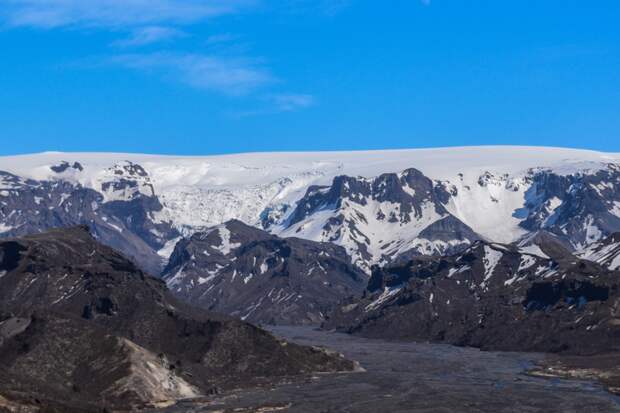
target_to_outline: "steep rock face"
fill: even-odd
[[[179,302],[170,294],[163,282],[147,275],[120,254],[96,242],[82,226],[0,242],[0,356],[3,368],[0,374],[0,393],[4,398],[34,405],[37,399],[48,407],[60,406],[57,411],[68,411],[72,408],[96,409],[105,405],[111,408],[128,409],[214,391],[219,387],[244,386],[314,371],[334,371],[352,368],[352,364],[339,357],[329,355],[322,351],[281,342],[266,332],[248,324],[193,308]]]
[[[587,261],[561,264],[549,259],[523,252],[511,246],[478,242],[462,253],[449,257],[415,259],[404,265],[382,269],[376,268],[362,299],[350,301],[341,306],[325,324],[325,328],[336,328],[363,336],[430,340],[497,350],[560,352],[587,354],[619,350],[620,326],[620,273],[607,271],[598,265]]]
[[[450,193],[415,169],[409,169],[399,173],[384,174],[372,179],[343,176],[336,177],[330,187],[310,187],[304,196],[279,230],[281,234],[335,243],[344,246],[352,256],[355,264],[368,270],[372,263],[386,263],[403,253],[423,255],[440,255],[460,249],[481,238],[475,232],[448,212],[444,205],[450,199]]]
[[[0,171],[0,236],[4,238],[38,233],[53,228],[84,224],[90,227],[94,236],[101,242],[123,251],[147,270],[157,274],[162,268],[162,258],[156,253],[170,241],[179,236],[178,231],[172,227],[170,222],[159,219],[158,215],[163,208],[156,195],[147,172],[140,166],[130,162],[120,163],[102,172],[96,183],[87,187],[74,178],[83,170],[79,162],[72,165],[66,162],[50,167],[56,176],[51,180],[24,179],[12,174]]]
[[[344,249],[335,245],[292,238],[283,239],[237,221],[230,221],[205,232],[199,232],[178,243],[164,272],[163,278],[174,293],[193,304],[215,311],[227,313],[255,323],[284,324],[316,324],[324,321],[324,316],[342,299],[359,294],[364,288],[366,276],[352,265]]]
[[[546,230],[567,241],[576,249],[581,250],[591,243],[620,230],[620,166],[616,164],[609,164],[605,168],[592,173],[578,173],[566,175],[561,175],[548,171],[533,172],[531,179],[532,183],[526,194],[526,202],[524,208],[527,213],[527,218],[521,223],[522,227],[528,230]]]
[[[589,245],[583,252],[579,254],[581,258],[595,262],[610,270],[620,270],[620,233],[615,233],[598,242]]]

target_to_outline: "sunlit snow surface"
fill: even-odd
[[[261,215],[267,208],[288,205],[293,209],[295,202],[304,195],[309,185],[329,185],[336,175],[372,177],[389,172],[399,172],[409,168],[416,168],[430,178],[457,188],[459,195],[452,198],[446,207],[454,215],[484,237],[497,242],[512,242],[524,234],[515,211],[523,207],[527,188],[522,179],[531,168],[551,169],[560,174],[597,171],[609,163],[620,162],[620,155],[590,151],[555,148],[497,146],[406,150],[346,152],[256,153],[217,156],[189,157],[107,153],[47,153],[0,158],[0,169],[23,177],[37,179],[66,179],[103,192],[101,186],[113,172],[116,165],[129,161],[140,165],[148,172],[150,180],[139,187],[139,191],[150,191],[150,183],[165,207],[157,218],[161,220],[170,220],[179,227],[192,229],[208,227],[236,218],[253,225],[259,225]],[[79,162],[85,170],[70,169],[58,174],[49,168],[62,162]],[[310,224],[307,233],[299,235],[310,238],[319,231]],[[132,194],[106,193],[111,200]],[[427,214],[428,223],[438,218]],[[486,182],[484,186],[477,184],[482,176]],[[513,189],[506,191],[506,184]]]

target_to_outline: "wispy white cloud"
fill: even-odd
[[[284,112],[288,112],[309,107],[315,105],[315,99],[312,95],[304,94],[275,94],[277,95],[272,95],[267,98],[270,102],[274,104],[278,111]]]
[[[137,28],[131,31],[129,37],[114,42],[113,45],[121,47],[129,47],[142,46],[171,40],[186,37],[187,33],[177,29],[163,26],[149,26],[145,27]]]
[[[242,13],[258,5],[265,6],[265,0],[0,0],[0,25],[6,28],[25,27],[49,30],[66,28],[107,31],[120,37],[110,45],[120,48],[126,48],[167,43],[192,34],[192,26],[219,16]],[[171,43],[167,45],[165,51],[146,53],[123,53],[107,57],[86,57],[77,66],[89,67],[107,65],[148,73],[201,90],[210,91],[229,96],[247,96],[247,100],[258,102],[262,108],[238,116],[245,116],[272,113],[290,112],[310,107],[316,103],[313,95],[285,93],[271,95],[269,86],[280,82],[260,60],[242,57],[248,52],[246,46],[238,42],[240,36],[229,33],[221,33],[207,37],[200,52],[173,51]],[[335,14],[353,0],[276,0],[281,8],[284,2],[289,2],[301,8],[310,6],[327,14]],[[241,57],[223,57],[237,55]]]
[[[345,9],[349,6],[352,0],[323,0],[323,8],[324,12],[328,15],[333,16],[339,13]]]
[[[317,102],[314,96],[307,94],[282,93],[282,94],[269,95],[262,98],[263,106],[256,109],[254,109],[230,112],[230,116],[237,119],[258,116],[279,114],[285,112],[292,112],[311,107]]]
[[[254,62],[244,59],[229,59],[213,56],[195,54],[161,53],[146,54],[127,54],[118,56],[108,59],[110,63],[131,69],[152,72],[180,81],[194,88],[214,91],[231,96],[238,96],[247,94],[276,81],[269,71],[259,66]]]
[[[348,7],[354,0],[283,0],[279,2],[281,8],[284,4],[284,10],[297,14],[304,14],[313,12],[317,12],[329,16],[334,16],[336,15]]]
[[[220,33],[222,34],[217,34],[209,36],[206,41],[207,45],[212,45],[219,44],[228,43],[239,39],[239,36],[231,33]]]
[[[177,23],[182,24],[193,23],[213,17],[237,12],[256,3],[255,0],[0,0],[1,9],[0,13],[9,26],[28,26],[40,28],[51,28],[71,26],[102,27],[108,27],[117,28],[168,23]]]

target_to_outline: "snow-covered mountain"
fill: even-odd
[[[50,227],[82,223],[89,224],[101,241],[122,250],[152,271],[162,267],[180,237],[235,219],[282,236],[292,236],[341,244],[360,266],[368,272],[371,265],[391,261],[401,254],[442,253],[465,247],[478,239],[507,243],[517,242],[542,230],[553,234],[574,249],[581,249],[620,229],[620,154],[556,148],[507,147],[466,147],[458,148],[356,152],[264,153],[201,157],[177,157],[123,154],[49,153],[0,158],[0,210],[0,235],[5,237],[40,231]]]
[[[162,258],[157,254],[171,240],[177,238],[180,234],[169,221],[164,221],[157,216],[163,212],[163,207],[155,193],[148,174],[139,165],[126,161],[102,169],[94,182],[84,183],[79,180],[85,172],[80,162],[62,162],[49,166],[50,175],[39,180],[16,175],[0,170],[0,236],[22,236],[45,231],[51,228],[87,224],[98,240],[121,251],[141,264],[144,269],[156,274],[160,271]]]
[[[396,174],[383,174],[376,178],[356,178],[341,176],[334,178],[332,186],[311,186],[291,214],[273,229],[284,235],[294,235],[316,240],[333,242],[345,246],[357,264],[364,268],[371,264],[384,264],[404,253],[411,255],[444,255],[467,246],[477,239],[508,243],[519,242],[542,230],[555,235],[571,248],[579,250],[620,228],[620,165],[613,163],[591,165],[587,168],[576,166],[571,170],[567,162],[563,168],[536,167],[513,174],[499,174],[488,171],[468,179],[460,172],[454,180],[432,180],[415,169],[408,169]]]
[[[336,176],[331,186],[311,186],[293,211],[281,224],[272,228],[283,236],[296,236],[344,245],[352,255],[355,263],[362,268],[369,269],[370,264],[388,262],[402,254],[433,255],[443,255],[465,247],[481,237],[445,208],[452,196],[458,195],[453,189],[434,182],[419,171],[412,168],[399,173],[387,173],[375,178]]]

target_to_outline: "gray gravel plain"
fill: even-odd
[[[459,412],[521,413],[536,412],[589,413],[620,412],[620,398],[607,392],[598,384],[580,381],[531,377],[525,373],[544,355],[528,353],[483,352],[476,349],[437,344],[393,342],[367,339],[343,334],[321,331],[306,327],[274,327],[270,329],[276,335],[301,344],[320,346],[341,352],[348,358],[358,361],[366,371],[346,374],[317,375],[275,387],[232,392],[215,396],[209,399],[187,401],[170,408],[165,412],[313,412],[349,412],[353,413],[400,412]]]

